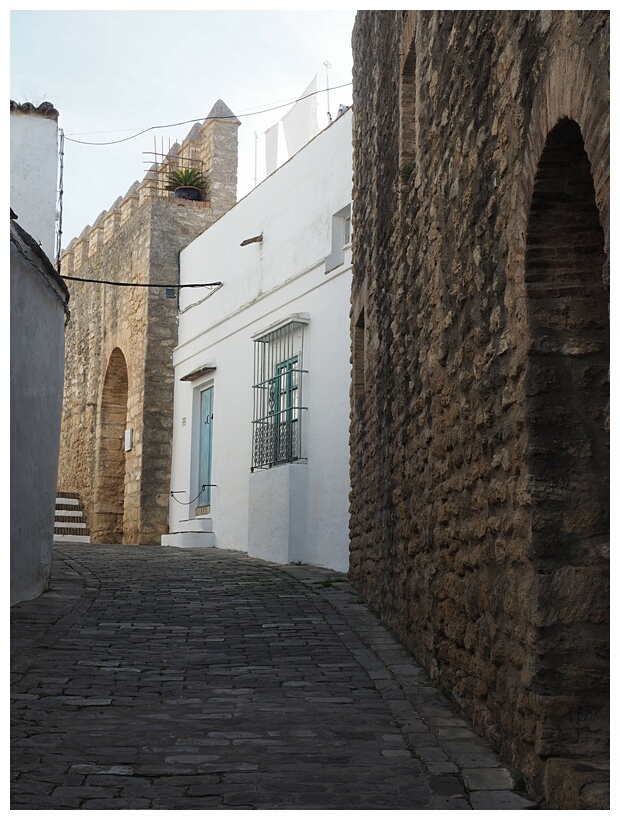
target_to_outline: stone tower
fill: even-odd
[[[161,163],[152,166],[141,183],[135,182],[123,197],[71,242],[61,256],[62,275],[120,283],[116,285],[69,281],[71,320],[67,328],[65,381],[58,489],[79,493],[93,542],[158,544],[167,527],[172,428],[173,377],[172,353],[177,341],[178,290],[172,299],[160,285],[179,282],[178,252],[236,204],[237,170],[237,130],[240,122],[220,99],[202,124],[196,124],[181,145],[175,145]],[[170,169],[191,168],[202,171],[207,183],[202,202],[177,199],[165,187]]]

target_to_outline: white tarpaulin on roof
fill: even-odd
[[[289,157],[291,157],[319,132],[316,95],[317,87],[317,77],[315,77],[289,112],[283,117],[282,122]]]
[[[266,175],[268,176],[275,171],[277,167],[278,151],[278,135],[279,123],[274,124],[276,125],[270,127],[265,133],[265,149]]]

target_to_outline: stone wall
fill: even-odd
[[[351,320],[354,379],[351,392],[351,576],[359,589],[487,738],[522,771],[530,788],[549,808],[604,807],[608,735],[609,493],[608,385],[609,109],[609,17],[607,12],[428,11],[424,12],[358,12],[354,33],[354,273]]]
[[[167,527],[172,429],[173,374],[172,351],[177,342],[178,297],[168,298],[163,287],[129,287],[70,281],[72,319],[67,329],[64,401],[58,488],[79,493],[93,542],[158,544]],[[182,145],[174,147],[163,163],[149,171],[142,183],[136,183],[76,239],[71,242],[61,257],[61,271],[64,276],[150,285],[178,283],[178,252],[234,205],[236,192],[238,121],[220,100],[202,125],[194,127]],[[191,164],[205,171],[210,199],[199,202],[177,199],[164,186],[167,168]],[[124,450],[124,429],[133,429],[133,449]]]

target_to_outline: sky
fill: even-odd
[[[51,102],[59,112],[59,126],[65,134],[64,156],[62,244],[64,248],[137,180],[142,180],[153,159],[155,137],[158,151],[184,139],[195,121],[202,122],[218,99],[222,99],[241,121],[239,131],[238,199],[248,193],[265,175],[264,132],[281,119],[316,76],[319,128],[326,127],[328,104],[333,117],[341,103],[351,105],[351,34],[356,11],[170,11],[12,10],[10,14],[10,98],[18,102]],[[115,145],[83,145],[71,140],[99,143],[126,140]],[[145,129],[153,129],[140,136],[125,140]],[[153,128],[183,122],[173,127]]]

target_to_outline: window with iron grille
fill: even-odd
[[[293,320],[255,339],[254,344],[254,356],[252,470],[266,468],[303,459],[302,426],[304,412],[303,399],[303,339],[305,322]]]

